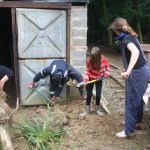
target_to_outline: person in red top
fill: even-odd
[[[97,47],[93,47],[90,52],[90,56],[88,58],[87,56],[86,65],[86,70],[84,75],[84,79],[85,85],[87,81],[89,81],[97,79],[97,81],[98,82],[87,84],[86,87],[87,93],[86,104],[86,108],[85,112],[81,113],[80,116],[84,116],[90,113],[90,106],[92,94],[93,88],[95,83],[96,89],[96,114],[100,116],[104,116],[104,114],[100,109],[100,102],[101,94],[102,84],[102,80],[98,80],[104,77],[108,77],[110,72],[110,66],[108,62],[108,61],[104,55],[102,55],[100,49]]]

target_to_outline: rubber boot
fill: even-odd
[[[90,105],[86,105],[86,107],[85,112],[82,113],[78,116],[83,117],[90,113]]]
[[[96,114],[100,116],[101,117],[103,117],[105,115],[102,109],[102,107],[101,109],[99,105],[96,105]]]

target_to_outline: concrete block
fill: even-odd
[[[81,37],[82,38],[87,37],[87,28],[75,28],[73,29],[72,30],[72,37]]]
[[[78,7],[72,7],[71,14],[72,18],[79,18],[77,19],[81,18],[79,19],[83,18],[87,18],[87,7],[85,6],[82,7],[82,6]]]
[[[79,38],[73,37],[72,40],[72,46],[83,46],[87,45],[87,38],[86,37],[84,38]]]

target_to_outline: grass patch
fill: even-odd
[[[53,123],[49,116],[40,117],[42,116],[35,115],[29,119],[27,119],[21,123],[15,124],[15,128],[21,131],[21,132],[23,136],[27,141],[29,149],[32,150],[36,148],[38,150],[56,149],[56,147],[61,143],[62,145],[62,137],[65,132],[63,126],[55,125]]]

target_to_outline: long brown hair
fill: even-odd
[[[108,28],[109,31],[109,29],[113,31],[117,30],[121,32],[126,32],[132,36],[137,37],[138,35],[137,34],[128,23],[126,19],[122,18],[116,18],[113,22]]]
[[[100,70],[101,62],[101,53],[100,48],[96,47],[93,47],[90,52],[90,69],[92,70],[93,69]]]

